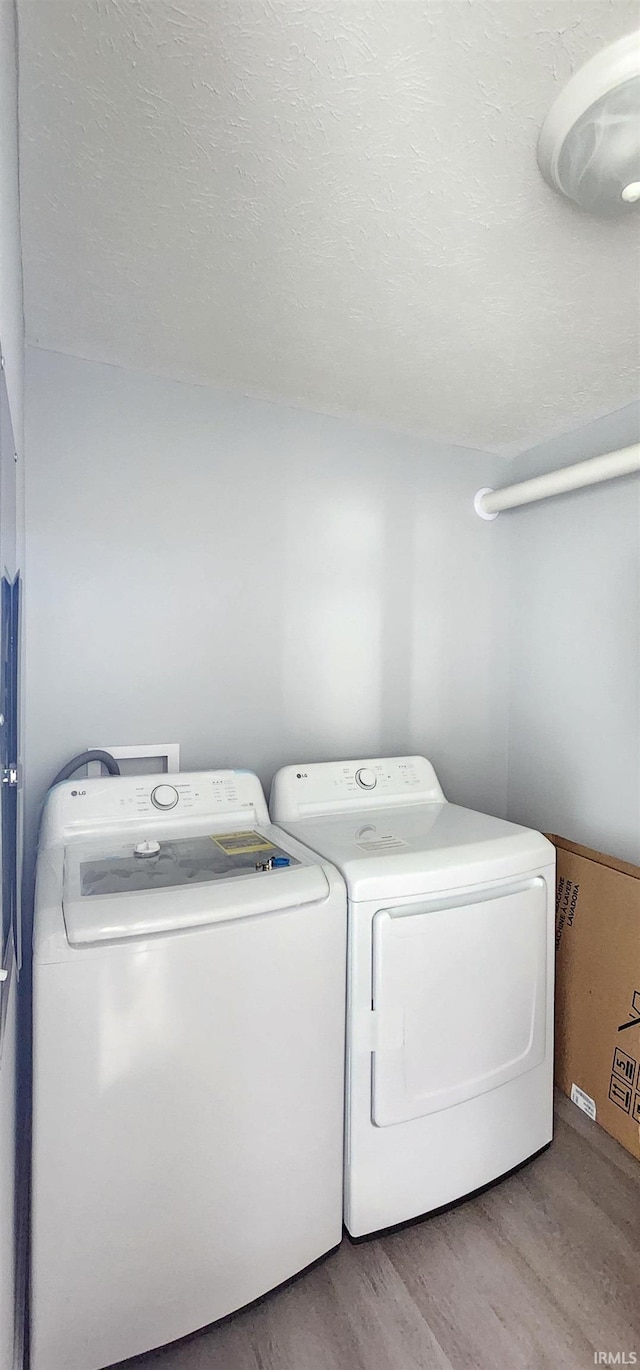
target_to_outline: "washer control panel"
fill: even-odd
[[[65,782],[55,787],[48,796],[43,819],[42,841],[56,841],[66,833],[76,833],[110,825],[150,819],[157,823],[164,815],[173,822],[184,819],[238,820],[238,827],[270,822],[263,789],[257,776],[247,771],[221,770],[172,774],[164,778],[157,776],[106,776]]]
[[[366,807],[389,807],[411,803],[444,802],[444,796],[433,767],[427,759],[419,756],[410,756],[312,764],[284,767],[275,775],[271,795],[270,811],[274,822],[317,814],[337,812]]]

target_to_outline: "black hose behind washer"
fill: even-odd
[[[113,776],[121,774],[119,764],[112,755],[105,751],[96,749],[87,751],[72,758],[57,774],[51,783],[51,787],[70,778],[73,774],[83,766],[93,761],[100,762],[108,773]]]

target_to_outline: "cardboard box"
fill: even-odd
[[[557,854],[556,947],[556,1080],[559,1087],[636,1157],[640,1160],[640,867],[625,863],[551,835]]]

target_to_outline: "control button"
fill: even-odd
[[[160,851],[160,843],[152,840],[138,843],[134,848],[134,856],[142,858],[147,858],[156,856]]]
[[[179,796],[177,790],[171,785],[162,784],[158,786],[152,791],[151,796],[152,802],[156,808],[164,810],[173,808],[179,802]]]
[[[357,782],[362,788],[371,789],[375,787],[377,783],[377,778],[375,774],[371,769],[365,768],[361,768],[356,773],[355,777]]]

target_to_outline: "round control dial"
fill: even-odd
[[[179,797],[177,790],[172,785],[162,784],[154,788],[151,794],[151,800],[155,807],[162,810],[172,809],[178,803]]]
[[[373,789],[377,783],[377,778],[374,772],[368,768],[361,768],[356,773],[355,777],[358,784],[365,789]]]

